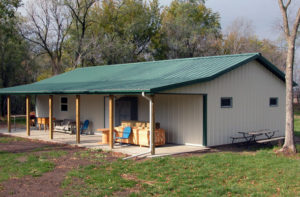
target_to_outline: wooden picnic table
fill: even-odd
[[[97,131],[101,131],[102,133],[102,142],[100,143],[104,144],[108,144],[109,142],[109,128],[99,128],[101,129],[97,129]],[[114,132],[117,132],[115,129]]]

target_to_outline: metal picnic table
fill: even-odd
[[[266,129],[264,130],[255,131],[245,132],[239,132],[237,133],[241,134],[247,143],[256,142],[256,138],[259,136],[265,135],[268,138],[266,139],[270,139],[273,138],[276,132],[280,132],[277,130],[272,130]]]
[[[236,132],[242,136],[233,137],[229,137],[232,139],[232,144],[236,141],[234,140],[244,139],[247,144],[250,144],[252,142],[256,142],[256,138],[263,135],[269,140],[273,138],[276,132],[280,132],[277,130],[272,130],[266,129],[257,131],[239,132]]]

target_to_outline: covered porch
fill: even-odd
[[[98,106],[89,100],[85,100],[84,106],[82,106],[82,95],[78,94],[72,94],[68,96],[74,96],[74,103],[64,103],[59,106],[56,98],[60,98],[67,101],[71,98],[66,95],[61,96],[56,94],[49,95],[44,95],[44,103],[37,108],[36,109],[39,114],[36,122],[38,123],[35,128],[31,127],[30,111],[31,95],[26,95],[26,124],[25,133],[22,129],[18,129],[19,133],[15,128],[15,133],[22,135],[19,137],[33,137],[33,139],[49,140],[50,141],[71,144],[83,144],[84,147],[94,148],[97,144],[100,145],[103,141],[102,136],[95,137],[98,135],[92,136],[82,135],[82,117],[81,110],[87,108],[94,108]],[[110,150],[114,149],[115,139],[115,98],[118,96],[112,95],[106,95],[108,96],[101,95],[101,97],[105,102],[105,97],[107,97],[107,109],[97,109],[101,114],[108,112],[107,117],[103,118],[104,124],[99,124],[104,126],[107,118],[108,139],[106,144],[101,146],[101,149],[106,149]],[[154,96],[150,95],[145,95],[143,91],[142,97],[149,102],[149,128],[148,126],[149,134],[148,133],[149,141],[148,145],[150,149],[142,148],[138,151],[133,151],[132,153],[144,151],[145,154],[151,153],[151,155],[155,155],[155,145],[154,141],[155,139]],[[74,125],[70,132],[76,135],[66,135],[55,131],[54,125],[57,115],[64,118],[72,116],[74,117],[74,121],[72,121]],[[11,101],[10,96],[7,96],[7,133],[12,133],[11,120]],[[98,115],[90,115],[97,120],[101,119]],[[41,131],[41,126],[40,121],[43,121],[44,132]],[[64,106],[68,113],[64,113],[65,111],[59,108]],[[84,136],[84,141],[82,141],[81,136]],[[41,95],[35,95],[36,102],[37,101],[36,97]],[[68,111],[68,107],[73,109]],[[87,120],[85,115],[83,120]],[[89,114],[92,111],[87,110]],[[54,132],[56,136],[54,140]],[[42,110],[38,109],[43,108]]]
[[[148,140],[145,148],[137,146],[138,152],[156,155],[156,145],[156,135],[156,128],[159,127],[165,130],[165,142],[173,144],[179,144],[198,147],[203,146],[207,146],[207,94],[203,93],[170,93],[164,91],[185,85],[185,82],[195,81],[194,79],[175,76],[173,74],[182,72],[182,68],[171,64],[164,65],[143,63],[141,65],[137,64],[106,66],[99,66],[87,68],[81,68],[37,82],[30,84],[1,89],[0,94],[7,96],[7,133],[13,133],[11,126],[11,105],[15,105],[11,101],[10,96],[15,95],[22,95],[26,96],[26,125],[25,136],[32,138],[36,131],[30,125],[30,103],[35,103],[37,117],[46,119],[44,125],[48,127],[44,133],[39,132],[38,135],[42,134],[44,138],[51,141],[55,141],[59,138],[64,138],[59,133],[54,130],[54,122],[58,120],[65,122],[71,119],[72,125],[72,133],[66,141],[71,141],[68,143],[82,145],[84,138],[94,138],[90,136],[81,135],[81,122],[88,120],[93,122],[94,126],[93,130],[106,129],[108,138],[108,145],[104,149],[113,150],[118,148],[118,144],[115,148],[114,139],[115,127],[120,125],[120,120],[133,120],[139,123],[132,126],[146,134]],[[125,106],[122,110],[118,110],[117,104]],[[122,112],[130,109],[130,115]],[[140,121],[146,123],[146,127],[141,126]],[[170,73],[172,78],[167,77]],[[160,68],[164,68],[162,73]],[[141,136],[139,132],[136,136]],[[117,112],[120,114],[116,117]]]
[[[48,119],[48,123],[44,124],[44,129],[39,129],[30,126],[30,96],[26,96],[26,129],[19,129],[15,132],[11,125],[12,124],[10,109],[13,104],[10,101],[10,96],[7,97],[7,133],[20,133],[21,137],[33,137],[33,139],[37,139],[70,144],[75,144],[90,148],[100,148],[106,150],[114,150],[130,155],[150,154],[155,155],[156,149],[161,150],[158,155],[178,154],[178,150],[164,144],[166,142],[170,144],[181,144],[172,147],[186,147],[180,149],[179,152],[190,152],[191,149],[199,150],[199,147],[203,148],[206,140],[205,133],[206,124],[202,120],[206,120],[206,95],[145,94],[143,91],[142,94],[107,95],[93,94],[70,94],[36,95],[35,99],[36,113],[37,117],[43,117]],[[140,146],[126,145],[120,146],[119,143],[114,143],[118,133],[124,129],[123,122],[125,120],[136,122],[143,122],[144,126],[135,124],[129,125],[132,129],[131,139],[138,141]],[[73,135],[65,134],[56,131],[54,124],[55,120],[64,120],[68,120],[72,119],[72,123],[75,127],[72,128]],[[106,130],[106,133],[94,133],[97,135],[81,135],[81,128],[82,122],[86,120],[92,121],[93,131]],[[164,130],[164,143],[160,143],[160,130]],[[135,136],[145,136],[143,141]],[[68,111],[62,111],[63,107],[67,107]],[[169,148],[162,149],[164,146]],[[119,125],[122,121],[122,126]],[[126,149],[125,152],[121,149]],[[108,143],[103,144],[104,141]]]
[[[16,130],[12,129],[9,133],[6,128],[0,129],[0,133],[13,136],[25,138],[50,142],[55,143],[70,144],[68,145],[83,147],[96,150],[101,149],[105,151],[110,151],[122,153],[129,156],[139,155],[149,151],[149,147],[143,147],[132,145],[122,144],[124,145],[115,144],[113,150],[107,145],[101,144],[102,140],[102,135],[81,135],[80,144],[76,143],[76,135],[71,135],[63,133],[55,132],[52,139],[49,138],[49,133],[47,129],[46,133],[44,130],[39,130],[32,127],[31,130],[30,136],[27,135],[26,128],[17,128]],[[156,157],[181,154],[195,152],[203,152],[208,150],[208,148],[201,146],[178,145],[174,144],[166,144],[165,146],[155,147],[155,155],[151,155],[151,153],[146,154],[139,157]]]

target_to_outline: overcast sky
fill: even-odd
[[[264,38],[268,38],[273,40],[278,38],[279,34],[279,30],[275,28],[277,23],[278,25],[278,20],[281,20],[281,16],[277,0],[206,0],[206,5],[214,11],[220,13],[222,29],[226,31],[226,27],[232,23],[236,18],[244,18],[248,20],[252,21],[256,33],[259,37]],[[161,5],[168,5],[173,0],[160,0]],[[300,6],[300,0],[294,0],[294,8]]]

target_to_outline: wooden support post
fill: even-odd
[[[8,132],[11,132],[11,103],[10,96],[7,96],[7,122]]]
[[[154,99],[155,97],[153,96],[155,95],[151,96],[151,101],[152,99],[151,106],[151,117],[152,123],[149,124],[152,124],[152,128],[151,126],[152,132],[150,132],[152,136],[151,137],[152,141],[151,139],[151,146],[150,144],[151,150],[151,155],[155,155],[155,131],[156,127],[155,118],[155,114]]]
[[[111,95],[109,97],[109,144],[111,149],[113,149],[114,144],[113,141],[114,124],[114,97],[115,96]]]
[[[26,99],[26,128],[27,136],[30,136],[30,98],[27,94]]]
[[[51,141],[53,138],[53,95],[49,95],[49,134]],[[45,125],[46,127],[46,124]]]
[[[76,142],[79,143],[80,143],[80,95],[76,95]]]

